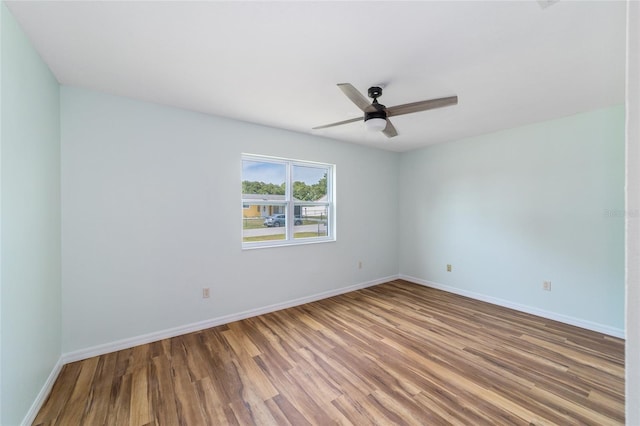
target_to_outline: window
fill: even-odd
[[[242,234],[243,248],[248,248],[330,241],[335,240],[335,210],[333,198],[334,192],[334,165],[251,155],[242,155]]]

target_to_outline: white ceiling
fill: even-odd
[[[140,2],[7,2],[8,6],[61,84],[81,87],[211,114],[397,151],[401,151],[564,116],[624,102],[625,26],[625,2],[585,2],[559,1],[544,9],[537,0],[515,2]],[[380,102],[388,106],[458,94],[459,105],[392,118],[400,136],[388,140],[383,134],[367,132],[361,122],[313,132],[312,127],[360,116],[360,112],[335,85],[348,81],[366,95],[367,87],[380,83],[386,88]]]

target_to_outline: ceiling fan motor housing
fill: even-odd
[[[367,121],[374,118],[378,118],[386,120],[387,116],[387,114],[384,108],[384,106],[382,106],[382,108],[374,110],[376,111],[365,112],[364,121]]]

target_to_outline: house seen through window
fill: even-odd
[[[250,155],[242,155],[242,234],[244,248],[326,241],[331,241],[335,238],[333,230],[334,220],[333,185],[334,165]]]

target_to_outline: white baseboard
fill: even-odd
[[[453,287],[406,275],[400,274],[399,278],[411,282],[425,286],[441,290],[504,307],[571,325],[624,339],[625,337],[625,331],[621,329],[553,312],[548,311],[533,307],[490,296]]]
[[[83,349],[63,354],[61,358],[63,364],[77,361],[157,341],[193,332],[264,314],[320,300],[398,279],[399,275],[395,275],[323,292],[263,307],[223,316],[185,325],[120,340]]]
[[[56,380],[63,367],[64,363],[61,356],[54,366],[45,383],[35,399],[21,423],[21,426],[28,426],[32,425],[39,411],[43,405],[51,391]]]

